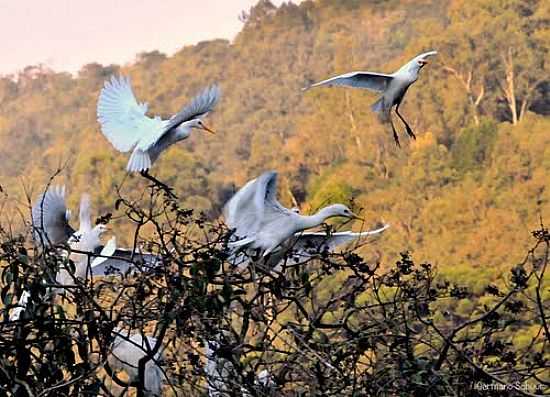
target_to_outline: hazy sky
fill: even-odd
[[[14,73],[28,65],[42,63],[56,70],[77,71],[82,65],[95,61],[103,64],[116,63],[125,63],[134,59],[135,54],[142,51],[158,50],[170,54],[185,45],[212,38],[233,38],[243,24],[237,19],[241,11],[249,9],[257,0],[0,0],[0,74]],[[274,4],[280,5],[281,1],[274,0]]]

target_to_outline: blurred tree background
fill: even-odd
[[[100,133],[95,110],[98,94],[106,77],[120,73],[131,76],[137,97],[151,104],[151,112],[168,116],[206,85],[218,82],[223,90],[223,100],[208,121],[219,133],[215,136],[194,133],[190,139],[171,148],[159,161],[151,173],[175,188],[184,206],[204,211],[211,220],[219,216],[223,205],[233,191],[268,168],[281,172],[281,193],[286,205],[299,205],[305,213],[329,202],[353,199],[371,225],[382,219],[393,227],[376,246],[363,248],[362,254],[383,263],[394,263],[406,249],[419,261],[429,261],[442,267],[441,271],[470,278],[472,284],[485,273],[487,278],[498,277],[498,269],[519,262],[531,243],[529,232],[550,216],[550,118],[548,67],[550,39],[550,4],[541,0],[418,0],[398,1],[320,0],[274,6],[267,0],[263,0],[240,16],[244,26],[234,41],[214,40],[185,47],[171,57],[158,52],[140,53],[133,64],[127,66],[88,64],[75,76],[32,65],[17,75],[0,78],[0,183],[6,196],[24,206],[26,192],[34,198],[57,168],[63,167],[61,182],[68,184],[73,209],[82,191],[91,192],[95,208],[103,213],[113,211],[117,186],[126,192],[143,191],[144,179],[124,173],[127,156],[117,153]],[[421,51],[437,49],[440,53],[425,69],[404,102],[403,111],[417,131],[418,139],[397,150],[386,126],[380,124],[369,108],[376,95],[360,90],[320,89],[302,93],[300,89],[313,81],[355,69],[391,72]],[[131,242],[130,227],[114,213],[114,227],[122,244]],[[15,215],[5,207],[3,217]]]

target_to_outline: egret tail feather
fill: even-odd
[[[139,172],[148,170],[151,166],[151,160],[147,152],[136,148],[132,153],[127,166],[127,170],[130,172]]]

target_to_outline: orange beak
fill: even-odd
[[[353,215],[352,219],[361,220],[359,221],[365,222],[365,219],[358,216],[359,215],[354,214]]]
[[[205,125],[203,123],[202,129],[211,133],[212,134],[216,134],[216,132]]]

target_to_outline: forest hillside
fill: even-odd
[[[0,183],[4,195],[23,206],[26,191],[35,198],[58,168],[63,168],[55,183],[66,183],[74,209],[83,191],[91,192],[94,206],[101,213],[114,212],[113,228],[123,244],[132,238],[114,209],[117,187],[130,194],[144,189],[146,179],[125,174],[126,156],[115,151],[100,133],[96,117],[96,101],[104,80],[115,74],[130,75],[138,100],[150,103],[150,113],[169,116],[207,84],[219,83],[223,92],[222,101],[206,122],[218,132],[216,136],[195,132],[189,139],[173,147],[156,163],[151,173],[175,189],[184,206],[201,210],[212,220],[220,215],[223,204],[238,187],[269,168],[280,171],[280,193],[285,205],[298,205],[306,214],[327,203],[353,201],[371,226],[383,221],[392,227],[376,244],[360,248],[367,259],[391,264],[407,249],[418,262],[430,260],[452,277],[475,281],[499,276],[497,268],[513,266],[533,243],[530,233],[542,222],[550,223],[550,104],[548,72],[550,37],[550,3],[540,0],[410,0],[406,1],[354,0],[320,0],[275,6],[264,0],[242,15],[243,29],[233,41],[213,40],[185,47],[171,57],[158,52],[138,54],[134,63],[125,66],[88,64],[75,76],[32,65],[17,75],[0,78]],[[401,109],[419,138],[412,142],[403,135],[401,149],[396,147],[389,128],[379,122],[369,109],[377,96],[366,91],[325,88],[302,92],[302,86],[353,69],[392,72],[416,54],[433,49],[439,52],[408,92]],[[5,207],[2,217],[17,217]]]

